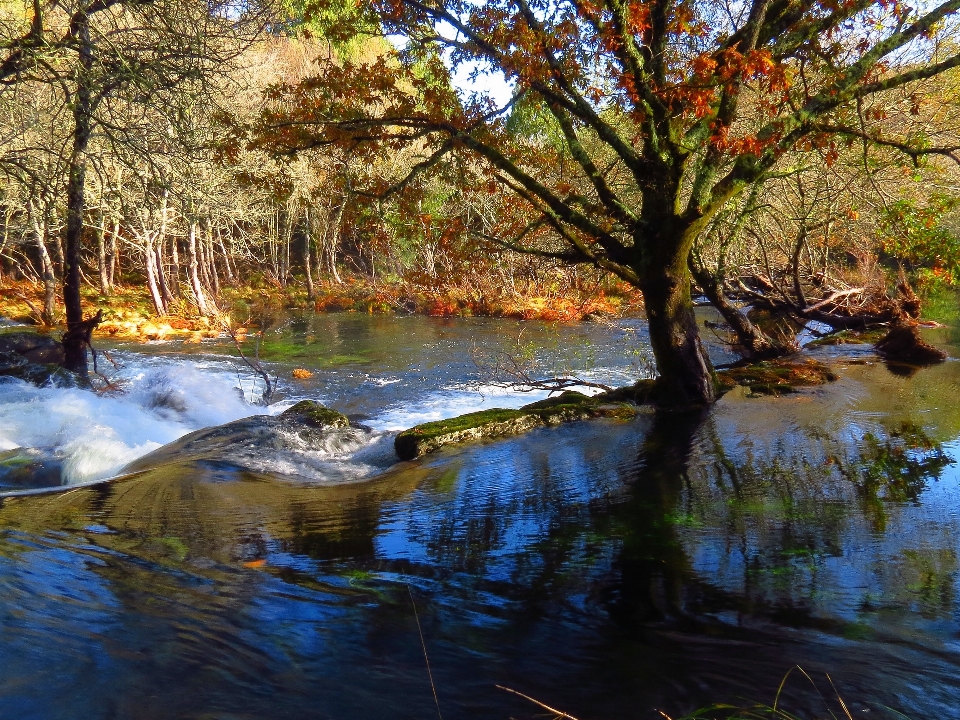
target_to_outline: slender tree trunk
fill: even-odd
[[[308,300],[312,302],[315,298],[315,290],[312,275],[312,249],[311,251],[313,232],[314,228],[313,225],[311,209],[308,205],[304,211],[305,230],[304,235],[303,255],[302,256],[304,268]]]
[[[47,242],[49,234],[49,227],[45,216],[42,221],[38,216],[37,209],[31,201],[28,210],[33,226],[41,267],[41,274],[44,286],[44,308],[42,312],[42,320],[46,325],[51,326],[55,324],[56,316],[55,301],[57,286],[57,280],[53,263],[47,248]]]
[[[204,239],[205,254],[209,268],[210,287],[211,287],[215,296],[219,296],[220,290],[220,282],[216,265],[213,238],[213,229],[212,224],[208,221],[205,228]]]
[[[116,279],[116,272],[118,264],[118,241],[120,222],[119,217],[115,217],[107,246],[107,256],[108,284],[111,293],[115,287]]]
[[[167,309],[159,286],[156,262],[156,257],[153,232],[147,229],[145,234],[144,257],[144,265],[148,287],[157,315],[162,316],[167,314]]]
[[[4,279],[3,253],[6,249],[9,239],[9,228],[12,217],[12,211],[8,203],[4,208],[4,224],[2,241],[0,241],[0,284],[2,284]]]
[[[224,242],[222,229],[218,227],[216,233],[219,247],[221,251],[224,263],[227,284],[233,286],[235,283],[235,277],[231,265],[230,256]]]
[[[171,258],[173,269],[173,291],[176,297],[180,297],[180,285],[181,265],[179,255],[179,247],[178,238],[175,234],[170,237]]]
[[[763,358],[781,356],[791,349],[772,342],[761,330],[752,323],[746,315],[728,301],[718,280],[708,270],[698,267],[691,257],[690,269],[697,284],[710,302],[718,311],[733,330],[738,342],[750,358]]]
[[[325,235],[325,263],[332,279],[336,284],[341,284],[342,280],[338,272],[337,265],[337,254],[340,237],[340,231],[343,217],[348,198],[344,196],[343,200],[337,208],[334,215],[329,224],[328,231]]]
[[[192,221],[189,228],[188,257],[188,274],[192,292],[199,311],[204,316],[209,315],[209,310],[198,272],[199,266],[197,251],[197,234],[198,226],[196,222]]]
[[[158,242],[154,247],[156,274],[161,295],[164,303],[164,307],[168,310],[174,299],[167,280],[163,253],[162,248],[164,243]]]
[[[164,309],[168,312],[170,305],[175,299],[167,281],[164,256],[163,252],[166,242],[169,217],[169,192],[164,190],[160,211],[160,224],[154,247],[156,261],[155,266],[157,279],[163,300]]]
[[[109,280],[106,232],[106,215],[101,211],[99,224],[97,228],[98,266],[100,290],[101,295],[108,296],[111,291]]]
[[[64,255],[63,293],[67,325],[67,330],[63,337],[65,356],[64,367],[86,377],[87,371],[86,346],[90,337],[83,324],[81,294],[80,253],[82,244],[85,207],[86,154],[91,131],[92,100],[90,83],[94,63],[88,16],[84,11],[77,15],[78,28],[77,32],[79,63],[75,95],[73,99],[73,144],[69,159],[67,193],[67,216]]]
[[[701,342],[691,298],[691,273],[687,263],[692,243],[686,236],[687,228],[679,227],[675,218],[659,216],[659,237],[647,238],[647,242],[636,244],[644,249],[635,269],[639,278],[647,315],[651,343],[658,372],[656,402],[661,408],[678,409],[711,404],[716,398],[712,364]]]

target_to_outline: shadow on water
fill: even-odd
[[[773,400],[732,393],[707,414],[644,415],[630,422],[598,421],[536,431],[521,437],[442,452],[416,463],[400,464],[369,482],[325,487],[237,469],[225,462],[173,460],[124,480],[50,496],[4,498],[0,511],[0,715],[21,718],[422,718],[436,715],[411,599],[415,600],[444,718],[535,718],[542,710],[494,688],[509,686],[586,720],[677,716],[712,702],[771,701],[783,675],[797,664],[819,679],[828,671],[856,717],[886,717],[885,704],[914,717],[956,717],[960,683],[960,636],[958,472],[958,363],[947,363],[908,380],[890,375],[879,365],[851,364],[841,381],[823,390]],[[809,717],[825,715],[824,703],[808,684],[790,682],[783,696],[790,709]]]

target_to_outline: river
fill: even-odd
[[[511,718],[542,717],[546,711],[495,686],[511,687],[583,720],[674,717],[714,702],[773,702],[782,678],[795,666],[779,701],[805,717],[824,716],[839,692],[854,717],[960,718],[960,471],[960,363],[953,359],[909,377],[889,370],[862,346],[834,346],[810,352],[839,365],[840,381],[779,399],[732,391],[707,414],[592,421],[539,430],[516,438],[444,450],[418,462],[395,465],[390,443],[397,429],[486,407],[518,406],[544,395],[497,388],[478,369],[477,360],[502,352],[531,356],[536,368],[619,385],[646,372],[646,335],[641,321],[553,326],[504,320],[344,315],[301,316],[267,338],[262,355],[281,379],[275,406],[252,405],[263,389],[223,341],[108,345],[104,363],[125,391],[111,394],[34,388],[13,380],[0,385],[0,448],[37,447],[60,464],[59,492],[4,497],[0,514],[0,717],[32,718],[430,718]],[[284,408],[303,397],[320,400],[370,427],[365,441],[319,448],[261,448],[224,461],[182,461],[101,484],[133,460],[197,428]],[[960,358],[960,326],[930,332],[929,338]],[[294,381],[291,369],[306,368],[314,377]],[[715,361],[729,359],[714,342]]]

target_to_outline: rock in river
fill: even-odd
[[[259,415],[196,431],[138,459],[124,469],[125,474],[174,463],[202,462],[224,464],[247,470],[300,476],[334,482],[348,481],[354,478],[343,476],[337,466],[339,460],[370,444],[370,431],[351,425],[347,417],[312,401],[302,401],[277,416]]]
[[[84,384],[80,377],[62,367],[64,359],[63,344],[48,336],[26,332],[0,333],[0,376],[13,377],[41,386],[51,384],[57,387],[76,387]]]

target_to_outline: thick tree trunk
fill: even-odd
[[[690,293],[692,279],[687,260],[691,245],[684,241],[682,231],[672,236],[666,231],[653,242],[648,243],[636,270],[640,280],[640,288],[643,293],[651,342],[658,373],[656,396],[657,405],[666,409],[681,409],[712,404],[717,399],[712,365],[701,342]]]

